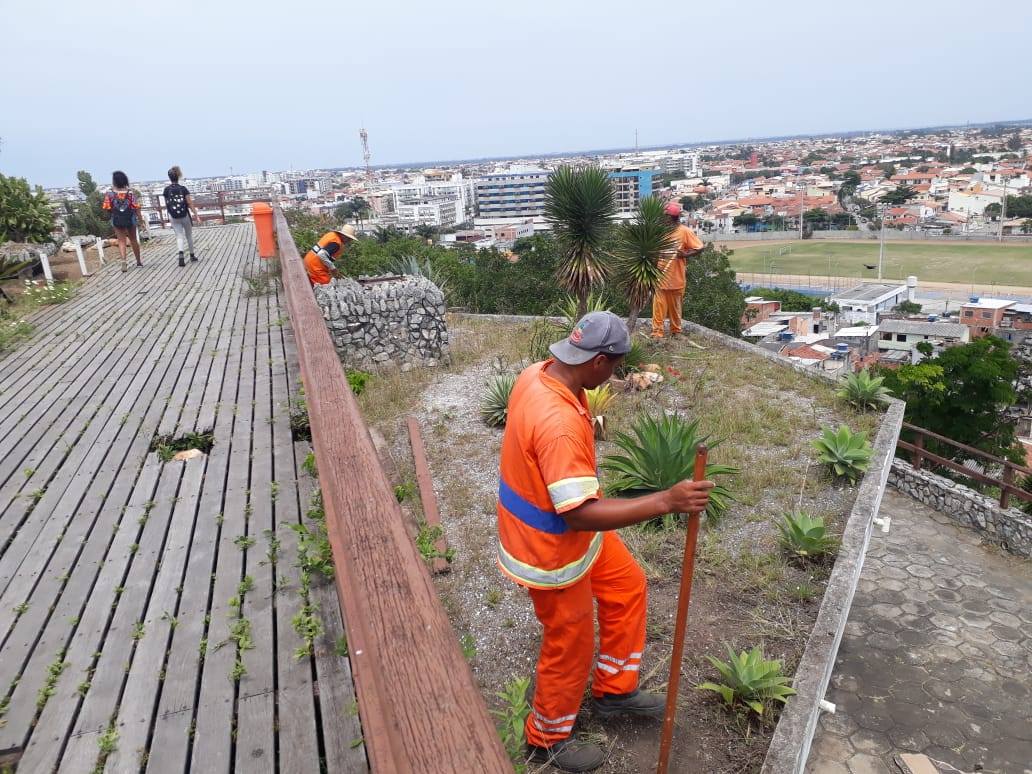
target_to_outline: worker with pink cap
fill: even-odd
[[[663,338],[665,321],[669,319],[671,336],[681,333],[682,327],[682,311],[686,280],[686,260],[702,251],[703,243],[695,233],[681,222],[682,206],[677,202],[669,202],[664,209],[674,226],[672,247],[659,259],[659,267],[664,272],[655,294],[653,303],[652,336],[655,339]]]

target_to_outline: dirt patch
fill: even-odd
[[[726,657],[725,642],[738,650],[760,644],[768,658],[781,658],[787,675],[793,673],[812,629],[830,567],[801,567],[787,561],[777,545],[775,520],[796,506],[823,516],[839,532],[854,502],[856,490],[829,479],[816,465],[809,444],[823,426],[845,422],[855,429],[874,430],[878,419],[843,410],[829,387],[750,354],[717,348],[710,340],[697,339],[704,350],[679,342],[651,349],[650,359],[672,369],[657,390],[620,395],[606,416],[610,430],[627,430],[640,409],[676,411],[702,420],[702,428],[718,441],[711,459],[741,468],[731,487],[737,498],[724,522],[701,533],[683,673],[672,770],[690,772],[758,772],[773,730],[773,719],[764,723],[725,711],[712,695],[693,688],[717,675],[704,656]],[[502,431],[485,426],[478,413],[485,382],[500,370],[519,370],[519,331],[490,331],[464,320],[452,323],[452,342],[465,353],[463,363],[414,383],[406,400],[393,399],[396,410],[416,414],[423,432],[446,536],[455,553],[450,573],[434,579],[489,705],[498,707],[497,692],[514,678],[533,676],[541,633],[526,592],[502,577],[495,564],[497,472]],[[649,616],[641,686],[661,693],[666,688],[684,534],[681,528],[662,532],[630,528],[621,532],[649,578]],[[599,723],[585,702],[577,728],[611,747],[611,758],[601,771],[626,773],[654,771],[659,724],[632,721]],[[398,413],[376,423],[386,439],[402,479],[411,455]],[[389,389],[373,381],[362,401],[376,402],[377,389]],[[614,449],[606,440],[598,445],[599,460]]]

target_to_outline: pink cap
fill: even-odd
[[[671,216],[681,216],[683,209],[681,204],[673,201],[666,204],[664,208],[665,213]]]

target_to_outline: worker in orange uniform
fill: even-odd
[[[343,255],[347,242],[352,241],[357,241],[357,233],[352,225],[344,225],[337,229],[328,232],[305,254],[304,263],[311,285],[327,284],[334,278],[339,276],[339,272],[336,267],[334,261]]]
[[[686,480],[665,491],[628,499],[603,498],[597,477],[593,428],[584,391],[606,383],[631,346],[625,323],[611,312],[592,312],[580,320],[568,338],[550,346],[553,357],[524,369],[511,392],[501,454],[498,511],[498,563],[503,573],[528,590],[543,631],[532,711],[526,721],[526,738],[531,759],[571,772],[593,771],[605,762],[604,749],[571,736],[594,660],[592,695],[597,716],[631,715],[662,718],[665,697],[638,690],[638,677],[646,636],[646,585],[644,573],[614,530],[665,514],[704,510],[713,483]],[[592,600],[597,601],[600,645],[596,661]]]
[[[671,336],[681,333],[682,327],[682,311],[686,280],[686,260],[702,251],[704,244],[691,229],[681,223],[682,206],[676,202],[669,202],[664,209],[675,228],[673,233],[674,247],[659,262],[659,267],[664,272],[654,296],[653,304],[652,337],[656,339],[663,338],[665,320],[669,319]]]

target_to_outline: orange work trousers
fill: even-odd
[[[330,272],[314,252],[310,251],[304,257],[303,262],[311,284],[329,284],[332,278]]]
[[[646,637],[646,580],[643,572],[616,532],[604,532],[601,552],[587,577],[569,587],[552,590],[529,589],[536,615],[544,629],[537,669],[533,708],[526,721],[526,739],[530,744],[548,747],[571,735],[592,666],[595,650],[593,600],[597,601],[599,629],[599,656],[594,662],[592,693],[596,697],[634,692],[638,685],[638,672]]]
[[[670,331],[671,335],[680,333],[682,329],[682,308],[685,289],[681,288],[669,290],[657,289],[654,294],[652,324],[652,337],[657,338],[662,338],[664,334],[664,323],[666,319],[670,319]]]

